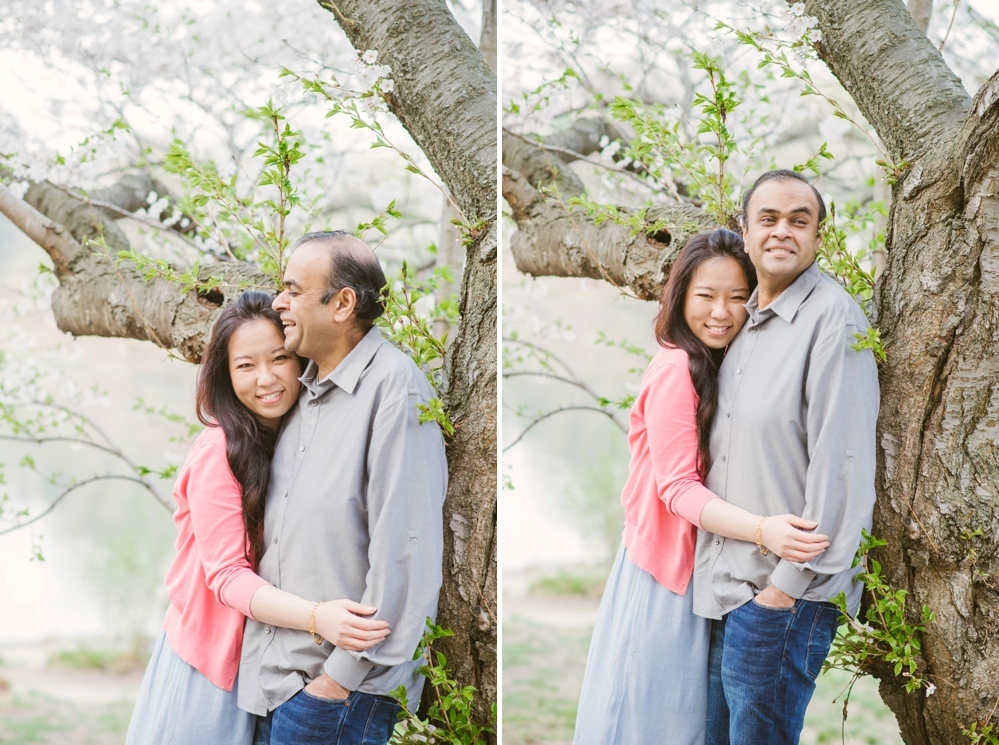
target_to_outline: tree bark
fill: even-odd
[[[999,445],[999,123],[999,72],[971,100],[899,0],[878,2],[808,0],[805,13],[818,17],[823,36],[820,54],[858,104],[894,157],[912,161],[893,189],[886,241],[886,267],[876,291],[879,323],[888,358],[880,370],[882,404],[879,419],[874,533],[889,544],[875,552],[889,584],[908,593],[911,623],[917,623],[924,602],[937,616],[922,637],[921,671],[938,687],[933,695],[906,692],[888,664],[875,664],[871,671],[881,682],[881,696],[897,716],[906,745],[967,745],[962,730],[977,722],[995,721],[999,684]],[[539,184],[574,181],[550,154],[517,147],[504,154],[504,191],[519,229],[512,239],[519,269],[534,274],[594,277],[594,262],[581,258],[577,247],[583,234],[616,284],[626,279],[627,255],[634,250],[615,225],[572,224],[533,188]],[[648,284],[664,276],[686,237],[679,235],[654,271],[642,276]]]
[[[484,723],[497,696],[496,481],[497,370],[496,365],[496,226],[497,204],[496,175],[496,78],[479,51],[440,0],[337,0],[336,4],[318,1],[333,14],[357,51],[379,50],[379,61],[391,66],[396,92],[387,97],[391,109],[429,159],[470,222],[480,221],[467,249],[460,296],[461,321],[444,365],[449,383],[445,401],[456,429],[448,448],[450,482],[444,508],[445,539],[444,578],[437,622],[455,633],[439,644],[461,684],[477,687],[476,719]]]

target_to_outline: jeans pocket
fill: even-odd
[[[398,714],[401,710],[400,706],[394,702],[379,700],[374,700],[371,706],[360,745],[385,745],[390,738],[394,729]]]
[[[836,635],[840,613],[836,607],[828,604],[821,604],[815,610],[808,639],[806,655],[806,672],[813,681],[817,679]]]

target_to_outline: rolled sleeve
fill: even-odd
[[[644,411],[648,437],[648,446],[659,496],[670,513],[680,516],[700,528],[700,515],[706,503],[718,497],[704,486],[698,468],[697,396],[688,371],[669,363],[660,366],[646,377]]]
[[[373,665],[394,666],[412,662],[414,651],[425,628],[425,618],[435,616],[442,576],[443,546],[443,505],[447,483],[447,466],[442,435],[435,422],[420,423],[418,405],[427,403],[423,395],[411,392],[404,398],[380,410],[373,423],[367,459],[368,483],[366,493],[367,519],[370,539],[367,552],[369,566],[365,579],[365,590],[359,601],[378,608],[372,618],[389,622],[392,632],[385,641],[364,652],[333,651],[324,664],[324,672],[347,689],[355,690]]]
[[[861,538],[862,529],[869,528],[875,497],[875,432],[879,406],[879,393],[876,365],[870,349],[854,350],[856,326],[847,325],[817,343],[812,353],[805,383],[807,406],[808,458],[805,487],[805,507],[801,516],[819,523],[815,531],[829,535],[830,548],[808,563],[798,564],[781,560],[771,576],[771,582],[791,597],[800,598],[816,575],[836,575],[850,570]]]
[[[229,469],[224,446],[219,444],[207,444],[191,454],[187,463],[191,473],[187,489],[191,523],[205,574],[207,585],[219,602],[251,618],[250,601],[257,589],[268,583],[255,574],[245,554],[246,543],[242,511],[242,497],[241,488]]]

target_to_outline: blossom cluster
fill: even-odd
[[[794,36],[810,42],[821,42],[822,38],[821,30],[817,29],[818,19],[814,17],[804,15],[805,9],[804,3],[799,2],[794,4],[784,11],[782,17],[786,24],[787,31]]]

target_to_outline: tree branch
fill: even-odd
[[[970,98],[939,52],[920,29],[900,0],[884,0],[872,3],[867,0],[806,0],[806,13],[817,18],[824,39],[817,46],[820,56],[854,99],[865,117],[873,126],[894,160],[913,160],[951,139],[960,127],[970,104]]]
[[[0,211],[14,215],[13,222],[52,256],[60,283],[53,296],[53,309],[59,329],[72,334],[162,341],[164,346],[178,350],[186,360],[199,361],[218,312],[226,302],[247,287],[271,287],[270,279],[243,262],[223,262],[202,267],[199,277],[203,282],[214,276],[223,283],[210,297],[201,296],[195,290],[183,295],[176,284],[160,277],[147,280],[132,266],[126,263],[117,268],[111,259],[85,247],[88,241],[103,237],[112,258],[119,251],[129,249],[129,242],[121,229],[104,211],[84,202],[49,184],[41,183],[30,186],[23,203],[0,185]],[[48,240],[52,235],[62,238],[58,241]]]
[[[503,448],[503,452],[505,453],[521,441],[526,434],[538,424],[547,419],[560,413],[571,411],[589,411],[601,414],[609,418],[617,424],[615,419],[613,413],[597,407],[591,406],[572,405],[561,407],[545,413],[532,420],[528,425],[517,437],[513,442]]]
[[[74,491],[84,486],[98,481],[113,480],[122,480],[134,482],[148,488],[147,484],[137,477],[110,474],[92,477],[76,483],[67,488],[53,500],[45,510],[31,518],[25,521],[6,529],[0,531],[0,536],[2,536],[28,526],[40,520],[52,512],[59,503],[67,496]],[[168,505],[164,505],[167,509],[171,509]]]
[[[535,276],[585,277],[608,280],[616,286],[627,289],[642,299],[658,300],[669,269],[688,238],[702,230],[717,227],[710,217],[697,208],[687,205],[669,205],[650,208],[644,215],[649,225],[662,218],[669,227],[650,236],[640,231],[633,236],[629,227],[606,221],[599,223],[578,211],[570,216],[567,209],[536,190],[518,172],[503,167],[503,195],[509,204],[518,227],[510,242],[517,267],[521,272]],[[636,212],[627,208],[619,208],[626,215]]]

